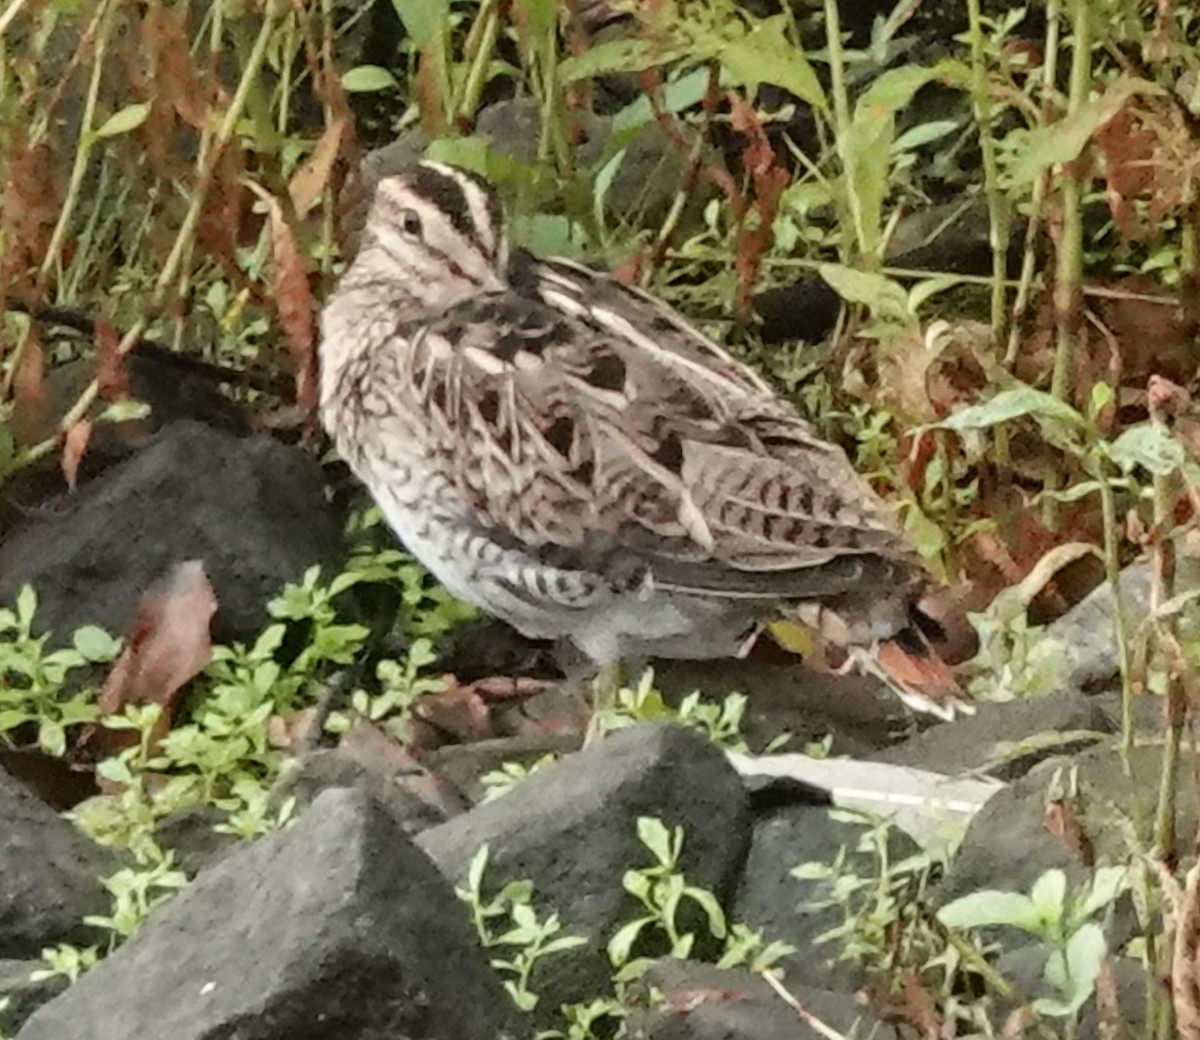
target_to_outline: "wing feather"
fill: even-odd
[[[841,450],[822,441],[746,367],[649,297],[628,296],[614,282],[589,274],[587,282],[557,267],[553,277],[535,280],[536,291],[484,295],[465,301],[415,332],[408,360],[434,442],[480,527],[502,542],[518,545],[560,567],[624,574],[649,571],[657,585],[718,597],[799,600],[910,584],[920,569],[890,510],[855,473]],[[560,298],[570,294],[581,304],[567,307]]]

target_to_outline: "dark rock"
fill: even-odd
[[[382,1040],[401,1036],[438,1040],[494,1040],[514,1036],[512,1006],[492,972],[471,928],[467,912],[427,858],[413,846],[387,813],[362,791],[338,790],[325,792],[295,825],[236,852],[200,877],[159,911],[129,941],[27,1021],[20,1040],[162,1040],[210,1040],[216,1036],[254,1040]]]
[[[482,110],[477,117],[475,130],[478,136],[485,138],[497,152],[528,164],[537,163],[539,143],[542,133],[543,119],[538,101],[530,96],[497,102]],[[578,114],[583,139],[576,153],[581,166],[586,167],[596,164],[603,152],[604,140],[609,134],[608,120],[585,111]]]
[[[690,152],[698,144],[698,133],[684,123],[677,124],[682,141],[674,140],[649,114],[645,123],[624,137],[622,144],[624,154],[604,200],[609,217],[614,224],[658,229],[668,214],[692,163]],[[479,113],[475,130],[499,153],[533,166],[537,165],[543,119],[537,99],[522,97],[493,104]],[[614,123],[610,117],[584,112],[576,114],[580,142],[575,153],[580,169],[594,166],[605,156]],[[680,227],[695,227],[705,204],[717,191],[711,180],[703,177],[698,178],[680,221]],[[702,162],[708,166],[720,166],[721,157],[714,147],[702,145]]]
[[[43,948],[64,942],[87,946],[101,941],[102,933],[82,923],[86,915],[106,914],[110,909],[110,899],[99,879],[119,869],[113,857],[35,797],[27,788],[0,770],[0,958],[37,957]]]
[[[1136,819],[1135,797],[1143,817],[1156,806],[1163,748],[1150,746],[1134,748],[1131,758],[1133,781],[1128,778],[1116,749],[1102,746],[1070,756],[1049,759],[991,798],[970,823],[960,848],[934,894],[940,904],[983,889],[1029,892],[1034,882],[1049,869],[1061,869],[1067,876],[1069,891],[1076,891],[1092,877],[1093,864],[1119,863],[1128,861],[1128,830],[1118,822]],[[1191,783],[1179,783],[1174,826],[1182,841],[1189,842],[1200,820],[1200,796]],[[1115,949],[1133,936],[1137,922],[1128,896],[1119,900],[1108,938]],[[1014,928],[995,928],[985,933],[1008,950],[1017,950],[1038,940]],[[1196,755],[1184,750],[1179,767],[1181,777],[1191,776],[1197,767]]]
[[[650,1040],[813,1040],[825,1036],[803,1021],[794,1009],[759,976],[744,969],[726,970],[689,961],[663,959],[650,966],[643,981],[663,993],[663,1004],[637,1013],[632,1021],[634,1035]],[[785,988],[811,1014],[840,1036],[871,1036],[881,1024],[852,996],[784,982]]]
[[[64,990],[68,984],[66,978],[60,975],[41,977],[34,974],[47,970],[46,962],[38,960],[0,960],[0,1036],[11,1036],[36,1009]]]
[[[976,713],[932,728],[874,756],[876,760],[954,775],[990,765],[987,774],[1005,780],[1016,779],[1047,758],[1086,748],[1113,731],[1111,720],[1094,698],[1070,691],[1049,696],[978,705]],[[1080,733],[1067,743],[1054,737],[1067,733]]]
[[[1028,668],[1039,674],[1041,682],[1055,688],[1094,690],[1102,692],[1112,688],[1119,673],[1118,645],[1114,636],[1114,602],[1109,583],[1104,582],[1058,619],[1044,628],[1029,652]],[[1149,563],[1137,563],[1121,570],[1118,584],[1127,632],[1134,632],[1145,622],[1151,607],[1152,576]],[[1190,553],[1182,551],[1177,555],[1176,592],[1180,593],[1200,587],[1200,562]]]
[[[1099,747],[1073,755],[1046,760],[990,799],[972,821],[938,893],[947,900],[984,888],[1027,892],[1034,881],[1049,868],[1062,868],[1075,884],[1091,874],[1090,862],[1123,862],[1128,858],[1127,834],[1115,821],[1135,818],[1133,803],[1135,792],[1145,814],[1157,803],[1162,754],[1161,747],[1135,747],[1131,759],[1134,781],[1127,778],[1118,753],[1111,747]],[[1187,840],[1195,833],[1198,816],[1198,794],[1190,783],[1179,783],[1176,818],[1177,833]],[[1062,837],[1046,821],[1047,806],[1062,801],[1069,807]],[[1181,753],[1180,776],[1189,776],[1197,764],[1193,753]]]
[[[776,810],[795,807],[799,805],[829,807],[833,805],[832,796],[828,790],[793,777],[759,773],[742,776],[750,801],[750,805],[756,819]]]
[[[563,1003],[590,999],[609,990],[612,971],[604,947],[619,926],[637,916],[640,904],[621,887],[623,873],[654,862],[636,834],[638,817],[656,817],[669,827],[682,826],[685,835],[679,868],[690,884],[711,891],[722,902],[730,894],[745,853],[750,819],[742,783],[719,749],[692,731],[673,725],[643,725],[615,733],[600,744],[570,756],[524,780],[518,790],[420,835],[417,840],[452,880],[462,882],[480,845],[488,845],[489,857],[484,883],[489,894],[512,880],[531,880],[534,904],[540,914],[559,913],[566,933],[585,936],[589,944],[546,958],[535,972],[531,988],[542,997],[537,1012],[552,1011]],[[703,949],[704,922],[696,921],[698,951]]]
[[[690,151],[698,135],[684,123],[678,128],[687,143],[683,145],[670,137],[655,120],[650,118],[622,141],[624,155],[606,196],[607,212],[612,223],[658,230],[668,214],[692,161]],[[543,117],[536,100],[525,97],[499,101],[482,109],[476,119],[476,136],[487,140],[496,153],[536,167]],[[347,204],[352,234],[365,218],[369,198],[379,180],[420,158],[430,142],[420,130],[412,130],[363,158],[360,184],[355,190],[355,198]],[[588,112],[573,112],[579,141],[575,155],[580,168],[593,167],[603,158],[614,128],[612,118]],[[677,234],[696,227],[706,202],[716,193],[711,180],[702,177],[698,179],[678,223]],[[720,154],[708,145],[701,150],[706,165],[721,165]]]
[[[990,275],[992,264],[989,221],[985,205],[965,207],[959,198],[953,202],[917,210],[901,219],[889,240],[887,259],[890,265],[913,270],[951,272],[972,275]],[[790,284],[764,290],[754,297],[754,310],[762,322],[758,333],[765,344],[797,339],[812,344],[822,342],[832,330],[842,306],[841,298],[833,288],[821,278],[806,276]],[[1019,270],[1024,242],[1022,225],[1018,222],[1011,233],[1008,267],[1014,277]]]
[[[1027,775],[993,796],[973,819],[938,891],[939,901],[946,902],[977,890],[990,889],[1028,892],[1034,880],[1051,868],[1065,869],[1073,882],[1079,883],[1087,872],[1080,858],[1061,837],[1053,835],[1045,826],[1047,804],[1070,771],[1074,760],[1056,757],[1035,766]]]
[[[789,942],[798,951],[778,961],[789,982],[825,989],[852,990],[862,981],[859,971],[848,962],[838,962],[840,947],[836,940],[817,942],[818,937],[844,923],[847,915],[840,905],[814,906],[831,898],[832,881],[797,879],[790,872],[809,861],[832,866],[845,848],[845,871],[853,871],[864,877],[878,876],[879,861],[871,852],[856,850],[869,825],[845,822],[831,817],[828,808],[806,804],[810,795],[802,791],[799,804],[773,806],[756,815],[751,847],[732,912],[732,919],[762,932],[764,940]],[[901,831],[889,827],[886,838],[890,863],[896,862],[919,851],[917,844]]]
[[[337,518],[325,503],[320,468],[314,459],[267,436],[239,438],[191,421],[169,425],[143,450],[83,488],[63,512],[40,520],[6,539],[0,550],[0,600],[11,601],[25,584],[32,584],[39,594],[38,627],[64,640],[78,627],[92,622],[120,635],[130,629],[141,594],[175,564],[190,559],[201,559],[220,605],[213,622],[213,637],[221,641],[251,640],[268,620],[264,605],[290,581],[299,581],[308,566],[323,563],[330,574],[341,557],[341,536]]]

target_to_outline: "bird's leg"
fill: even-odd
[[[592,711],[584,741],[585,746],[592,744],[602,735],[601,724],[603,715],[617,706],[623,675],[623,670],[620,662],[614,661],[601,664],[592,684]]]

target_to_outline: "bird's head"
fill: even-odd
[[[508,250],[502,206],[493,188],[477,174],[448,164],[423,161],[396,175],[383,178],[378,184],[368,214],[361,245],[348,277],[356,284],[375,283],[402,298],[408,295],[421,314],[434,314],[473,294],[501,289],[506,281]]]

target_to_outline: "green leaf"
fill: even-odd
[[[600,75],[615,73],[640,72],[672,60],[677,54],[665,50],[663,46],[644,39],[626,38],[606,41],[592,47],[580,54],[565,58],[558,66],[559,81],[564,85]]]
[[[704,911],[708,919],[711,934],[718,939],[723,939],[727,932],[726,918],[723,910],[713,893],[701,888],[689,886],[684,889],[684,893],[700,906]]]
[[[569,935],[553,939],[542,946],[541,951],[543,956],[564,951],[586,945],[589,941],[583,936]]]
[[[953,928],[975,928],[994,925],[1010,925],[1035,934],[1040,931],[1042,923],[1034,903],[1029,897],[1021,893],[985,890],[966,895],[949,903],[937,913],[938,918],[945,926]]]
[[[979,429],[987,428],[1025,416],[1033,416],[1054,421],[1081,429],[1086,425],[1083,417],[1073,408],[1054,396],[1027,386],[1022,386],[1002,391],[984,403],[968,407],[957,412],[934,426],[954,430]]]
[[[644,873],[634,870],[629,870],[623,875],[622,884],[626,891],[643,901],[648,899],[653,883]]]
[[[819,111],[827,111],[828,103],[820,82],[802,50],[787,39],[785,32],[786,20],[784,16],[777,16],[759,23],[750,32],[721,48],[717,56],[720,63],[741,85],[755,85],[765,82],[784,89]]]
[[[24,585],[17,596],[17,617],[22,631],[26,632],[30,629],[37,607],[37,595],[32,585]]]
[[[76,630],[73,639],[74,648],[88,661],[101,663],[113,660],[120,651],[120,642],[103,629],[92,625],[87,625]]]
[[[1100,492],[1104,486],[1098,481],[1091,480],[1078,483],[1065,490],[1047,489],[1040,492],[1033,499],[1035,506],[1045,499],[1063,502],[1072,502],[1077,501],[1091,494]]]
[[[1079,903],[1075,911],[1075,917],[1078,922],[1082,923],[1093,914],[1107,907],[1130,887],[1129,868],[1125,866],[1109,866],[1099,868],[1095,871],[1090,888],[1086,895]]]
[[[673,854],[670,831],[660,820],[650,817],[639,817],[637,821],[637,831],[639,839],[643,845],[651,851],[660,864],[667,866],[673,865]]]
[[[1094,384],[1091,391],[1088,407],[1088,417],[1094,421],[1100,414],[1115,398],[1115,390],[1108,384],[1102,381]]]
[[[583,255],[586,236],[582,227],[566,216],[546,213],[517,214],[510,224],[510,233],[513,241],[542,256],[557,256],[569,258],[579,258]]]
[[[131,786],[136,782],[127,762],[120,758],[109,758],[98,763],[95,770],[98,777],[114,783]]]
[[[23,725],[30,720],[31,716],[28,712],[14,709],[0,711],[0,733],[3,733]]]
[[[397,81],[392,73],[386,69],[376,65],[362,65],[347,70],[342,76],[342,86],[347,92],[356,93],[371,93],[394,88],[398,86]]]
[[[1141,466],[1153,474],[1166,477],[1184,465],[1186,454],[1182,444],[1162,425],[1151,420],[1128,428],[1104,449],[1106,453],[1123,471],[1128,472],[1137,466]]]
[[[608,942],[607,950],[610,961],[615,967],[620,967],[629,959],[633,946],[643,928],[652,925],[654,918],[646,916],[630,921],[619,929]]]
[[[662,88],[660,100],[663,110],[675,114],[699,104],[708,90],[708,68],[697,68],[669,82]],[[619,147],[627,143],[626,135],[654,119],[654,111],[649,99],[643,95],[619,111],[612,119],[613,140]]]
[[[878,318],[905,321],[911,316],[908,305],[908,295],[900,284],[883,275],[837,264],[826,263],[818,268],[820,276],[844,299],[852,303],[865,304]]]
[[[914,502],[904,513],[904,528],[922,557],[929,560],[935,559],[946,547],[946,534],[939,525],[928,517]]]
[[[450,24],[450,0],[392,0],[393,6],[417,49],[422,49],[430,43],[442,39]]]
[[[8,472],[11,467],[16,454],[16,442],[10,425],[5,422],[0,422],[0,477]]]
[[[143,124],[148,116],[150,109],[150,103],[135,103],[121,109],[115,113],[99,127],[92,132],[92,136],[97,139],[113,137],[126,133]]]
[[[893,159],[896,113],[908,104],[918,90],[934,80],[966,81],[970,74],[960,62],[946,61],[931,67],[906,66],[890,70],[877,77],[856,104],[849,132],[838,144],[844,167],[845,190],[848,197],[859,251],[869,255],[877,254],[881,239],[883,204],[889,189],[889,172]]]
[[[1161,89],[1143,80],[1125,77],[1107,84],[1103,93],[1089,100],[1068,116],[1029,132],[1014,132],[1004,141],[1005,149],[1012,157],[1006,167],[1007,179],[1013,187],[1031,184],[1046,168],[1076,160],[1095,132],[1121,110],[1130,96],[1137,93],[1162,94]]]
[[[1061,921],[1064,915],[1064,910],[1067,882],[1065,873],[1058,869],[1051,869],[1042,874],[1035,882],[1030,893],[1030,898],[1043,921],[1049,923]]]
[[[1055,952],[1046,963],[1045,979],[1062,994],[1062,999],[1042,998],[1034,1001],[1033,1006],[1039,1013],[1053,1017],[1066,1017],[1074,1015],[1093,993],[1107,950],[1107,945],[1103,931],[1098,924],[1090,923],[1084,925],[1070,937],[1064,953]]]
[[[66,737],[64,727],[56,720],[44,717],[39,720],[38,733],[38,746],[53,757],[60,757],[65,753]]]
[[[469,865],[467,880],[470,892],[481,892],[483,878],[489,857],[489,846],[485,843],[478,848]]]
[[[970,70],[960,62],[947,60],[928,67],[912,65],[892,69],[875,78],[870,86],[859,99],[855,107],[855,119],[872,110],[894,113],[907,106],[918,91],[931,82],[939,80],[959,86],[969,81]]]
[[[907,303],[910,313],[916,314],[921,306],[935,295],[961,285],[963,281],[962,277],[951,275],[925,279],[913,285],[909,291]]]
[[[916,126],[897,137],[892,145],[892,153],[897,154],[913,150],[955,132],[959,129],[959,122],[952,120],[938,120]]]

